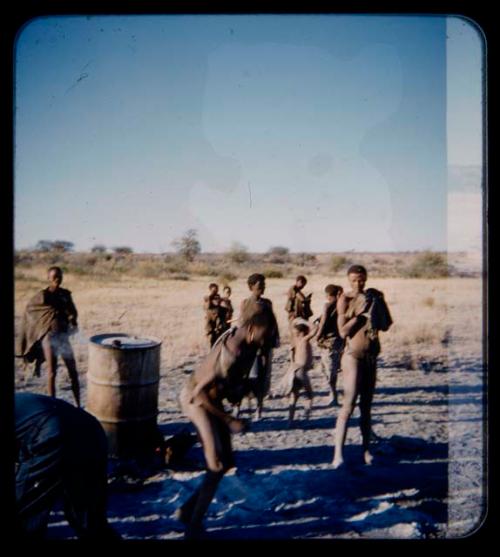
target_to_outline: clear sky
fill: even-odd
[[[266,251],[270,246],[283,245],[294,251],[380,251],[448,248],[450,241],[450,194],[458,180],[448,180],[450,164],[458,176],[481,164],[481,39],[472,25],[462,20],[437,17],[256,15],[252,16],[193,16],[53,17],[31,21],[20,33],[17,44],[15,98],[15,248],[31,247],[40,239],[73,241],[76,249],[85,250],[98,243],[108,246],[129,245],[136,251],[172,251],[172,241],[189,228],[197,228],[204,251],[224,251],[236,240],[254,251]],[[469,238],[455,242],[454,248],[470,243]],[[471,218],[476,231],[481,214]]]

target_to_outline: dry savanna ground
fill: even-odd
[[[373,415],[375,433],[380,436],[376,464],[368,468],[359,464],[359,435],[356,409],[347,440],[346,458],[350,464],[344,472],[330,469],[336,408],[329,407],[327,384],[317,366],[311,374],[316,398],[312,418],[306,423],[299,407],[296,426],[286,429],[286,401],[279,399],[268,400],[263,418],[245,436],[235,436],[234,445],[239,457],[237,473],[224,479],[207,518],[208,533],[217,538],[307,538],[366,537],[370,538],[453,537],[467,534],[479,525],[484,510],[484,383],[482,349],[482,279],[458,277],[424,279],[369,277],[368,285],[383,290],[394,320],[393,328],[381,335],[382,349]],[[88,338],[96,333],[117,332],[156,337],[162,340],[160,407],[159,423],[167,436],[188,425],[175,400],[186,376],[209,349],[203,334],[202,299],[213,276],[192,276],[187,280],[145,278],[123,274],[107,281],[92,275],[66,273],[63,286],[71,290],[79,312],[80,333],[73,341],[85,402]],[[176,538],[182,536],[172,514],[179,502],[187,496],[199,480],[198,472],[166,471],[144,481],[141,490],[114,489],[110,499],[110,518],[122,535],[132,538]],[[285,311],[286,291],[294,280],[289,278],[269,278],[265,296],[272,299],[282,334],[282,345],[275,353],[273,381],[287,368],[288,336]],[[26,302],[37,289],[44,286],[46,267],[32,266],[24,270],[15,290],[16,332]],[[312,309],[317,317],[324,302],[323,286],[332,282],[347,287],[345,272],[331,275],[312,274],[305,290],[313,293]],[[31,378],[16,361],[16,389],[45,392],[45,377]],[[234,308],[249,294],[244,277],[231,281]],[[67,373],[61,368],[58,378],[59,395],[71,402]],[[56,538],[72,535],[56,515],[50,530]],[[195,447],[191,458],[202,462],[200,448]]]

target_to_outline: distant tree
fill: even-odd
[[[289,249],[285,247],[281,246],[275,246],[268,249],[268,259],[271,263],[280,264],[288,263],[290,259],[289,254]]]
[[[268,253],[271,255],[282,256],[286,256],[289,254],[289,250],[287,247],[279,246],[276,246],[269,248]]]
[[[315,254],[307,253],[301,252],[303,253],[297,253],[295,257],[296,261],[296,263],[300,266],[312,265],[316,263],[317,259]]]
[[[246,246],[238,242],[233,242],[228,252],[228,256],[230,260],[234,263],[238,264],[245,263],[249,258],[248,250]]]
[[[35,249],[36,251],[47,252],[54,252],[63,253],[67,252],[72,251],[74,247],[74,243],[72,242],[61,240],[50,241],[48,240],[42,240],[37,243]]]
[[[48,240],[39,240],[35,247],[35,250],[41,252],[49,252],[52,250],[52,246],[53,242]]]
[[[185,259],[190,262],[194,260],[196,256],[201,253],[201,245],[198,239],[198,232],[194,229],[188,229],[184,235],[180,238],[176,239],[172,242],[177,252]]]
[[[105,245],[99,244],[92,246],[91,251],[93,253],[105,253],[107,250],[108,249],[104,246]]]
[[[114,253],[118,255],[126,255],[131,254],[133,253],[133,249],[131,247],[125,246],[118,246],[113,248]]]
[[[63,253],[73,251],[74,247],[74,243],[72,242],[61,240],[55,240],[53,243],[53,247],[52,251]]]

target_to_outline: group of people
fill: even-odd
[[[325,288],[326,301],[320,317],[312,323],[311,295],[303,292],[308,280],[300,274],[288,292],[286,306],[290,335],[290,366],[271,392],[272,351],[280,345],[280,335],[272,301],[263,296],[266,286],[265,276],[257,273],[248,276],[249,296],[240,303],[238,316],[234,317],[230,286],[224,286],[222,298],[215,283],[209,284],[209,293],[203,301],[210,351],[185,382],[179,397],[181,407],[196,429],[203,448],[207,471],[200,486],[178,510],[176,517],[186,525],[186,538],[199,538],[203,531],[203,519],[222,477],[234,464],[230,434],[244,432],[248,422],[239,418],[240,406],[244,397],[255,398],[257,402],[257,417],[261,418],[265,396],[289,396],[289,424],[293,420],[297,399],[303,391],[308,398],[307,417],[312,409],[313,393],[308,373],[313,367],[313,339],[320,350],[322,367],[332,391],[332,404],[338,404],[337,375],[342,370],[343,380],[343,397],[335,428],[334,469],[342,464],[347,425],[359,395],[364,463],[371,464],[373,458],[369,448],[371,433],[371,407],[376,379],[376,360],[380,350],[378,332],[388,330],[392,320],[382,292],[366,288],[367,270],[360,265],[353,265],[348,270],[347,277],[350,288],[346,293],[340,285],[328,284]],[[48,272],[49,286],[30,299],[23,317],[18,353],[26,362],[35,362],[35,372],[39,373],[42,361],[47,360],[49,395],[54,398],[57,358],[61,356],[68,369],[76,405],[80,406],[78,376],[69,337],[77,328],[77,311],[69,291],[61,287],[63,273],[59,267],[51,267]],[[98,510],[88,522],[88,510],[68,515],[83,533],[109,532],[101,498],[98,503],[91,502]],[[25,481],[19,483],[19,501],[32,498],[34,491]],[[32,399],[31,405],[49,413],[55,413],[56,406]],[[28,451],[30,456],[24,465],[24,471],[33,465],[33,451]],[[102,463],[93,468],[100,468],[98,481],[102,483],[103,471]],[[42,526],[45,519],[35,512],[35,517]],[[74,423],[84,422],[86,418],[74,416]],[[103,436],[93,424],[95,438]],[[20,451],[19,456],[21,471],[24,452]],[[227,401],[234,407],[229,410],[224,406]],[[76,412],[86,413],[79,408],[72,408]],[[33,514],[27,511],[25,516],[33,518]],[[34,442],[28,435],[28,444]],[[59,411],[68,413],[67,407]],[[20,415],[21,431],[23,419]]]
[[[293,420],[297,397],[304,390],[309,400],[308,415],[311,408],[313,395],[308,373],[313,366],[312,340],[316,338],[321,351],[322,366],[327,375],[332,391],[332,402],[337,403],[337,373],[343,371],[343,399],[335,427],[335,446],[332,464],[335,469],[343,464],[343,453],[348,421],[354,410],[358,395],[360,399],[361,425],[364,463],[371,465],[373,458],[369,448],[371,435],[371,406],[376,380],[376,360],[380,350],[378,331],[387,331],[393,322],[382,292],[374,289],[365,290],[367,271],[362,265],[353,265],[348,270],[347,276],[350,290],[344,293],[342,286],[330,284],[325,288],[326,300],[319,322],[311,324],[311,295],[302,293],[307,281],[304,276],[298,276],[294,285],[289,291],[286,306],[291,334],[290,367],[278,384],[277,393],[290,395],[289,421]],[[263,399],[269,391],[273,348],[279,346],[279,332],[271,301],[262,296],[265,290],[265,276],[253,273],[247,280],[250,296],[242,301],[236,326],[228,325],[214,341],[207,357],[188,379],[180,395],[181,408],[196,428],[203,447],[207,471],[201,484],[189,499],[178,509],[177,516],[186,526],[186,537],[197,538],[203,533],[202,521],[222,477],[234,464],[230,434],[244,431],[247,423],[224,407],[225,400],[238,406],[244,396],[255,393],[258,403],[258,416],[261,416]]]

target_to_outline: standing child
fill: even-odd
[[[54,266],[48,269],[48,287],[38,292],[28,303],[23,318],[21,335],[17,355],[28,362],[36,361],[37,370],[44,359],[47,363],[48,379],[48,394],[52,397],[56,397],[56,384],[57,360],[60,355],[67,368],[76,405],[80,407],[80,390],[78,374],[73,350],[68,337],[77,330],[77,311],[70,291],[61,287],[63,279],[63,272],[60,267]]]
[[[251,295],[242,301],[240,308],[240,314],[239,319],[240,323],[248,320],[250,316],[257,312],[264,311],[269,318],[270,322],[269,333],[266,337],[265,341],[259,349],[253,366],[249,376],[249,389],[248,396],[255,395],[257,402],[257,418],[260,419],[262,415],[264,397],[269,391],[271,379],[273,349],[279,346],[280,339],[277,321],[273,309],[272,300],[262,297],[266,287],[265,276],[258,273],[254,273],[248,277],[247,282]]]
[[[229,327],[226,316],[226,309],[220,306],[220,294],[213,294],[210,299],[210,304],[206,311],[206,322],[205,329],[209,342],[210,349],[214,345],[217,340]]]
[[[218,295],[218,285],[215,283],[210,283],[209,286],[209,294],[203,297],[203,309],[208,310],[212,304],[212,300],[214,296]]]
[[[292,323],[292,338],[294,350],[294,360],[290,362],[290,367],[280,381],[276,390],[276,394],[280,396],[289,396],[290,403],[289,408],[289,426],[293,422],[297,400],[301,392],[305,392],[308,399],[308,405],[306,409],[306,418],[309,418],[312,409],[313,393],[308,374],[308,371],[313,368],[313,354],[311,342],[312,338],[316,335],[318,329],[318,325],[311,325],[302,318],[296,318]]]
[[[306,276],[300,275],[296,277],[295,284],[288,290],[287,297],[287,302],[284,310],[287,311],[289,322],[298,317],[308,320],[311,317],[313,313],[310,306],[312,294],[306,295],[303,293],[303,289],[307,283]]]
[[[226,311],[226,321],[229,325],[233,318],[234,311],[230,297],[232,292],[230,286],[225,285],[223,289],[223,296],[220,304]]]
[[[337,380],[338,373],[340,370],[340,363],[344,342],[338,331],[337,314],[337,301],[343,291],[342,287],[334,284],[328,284],[325,288],[326,300],[320,320],[316,337],[321,356],[322,370],[328,380],[332,393],[331,404],[338,405]]]

